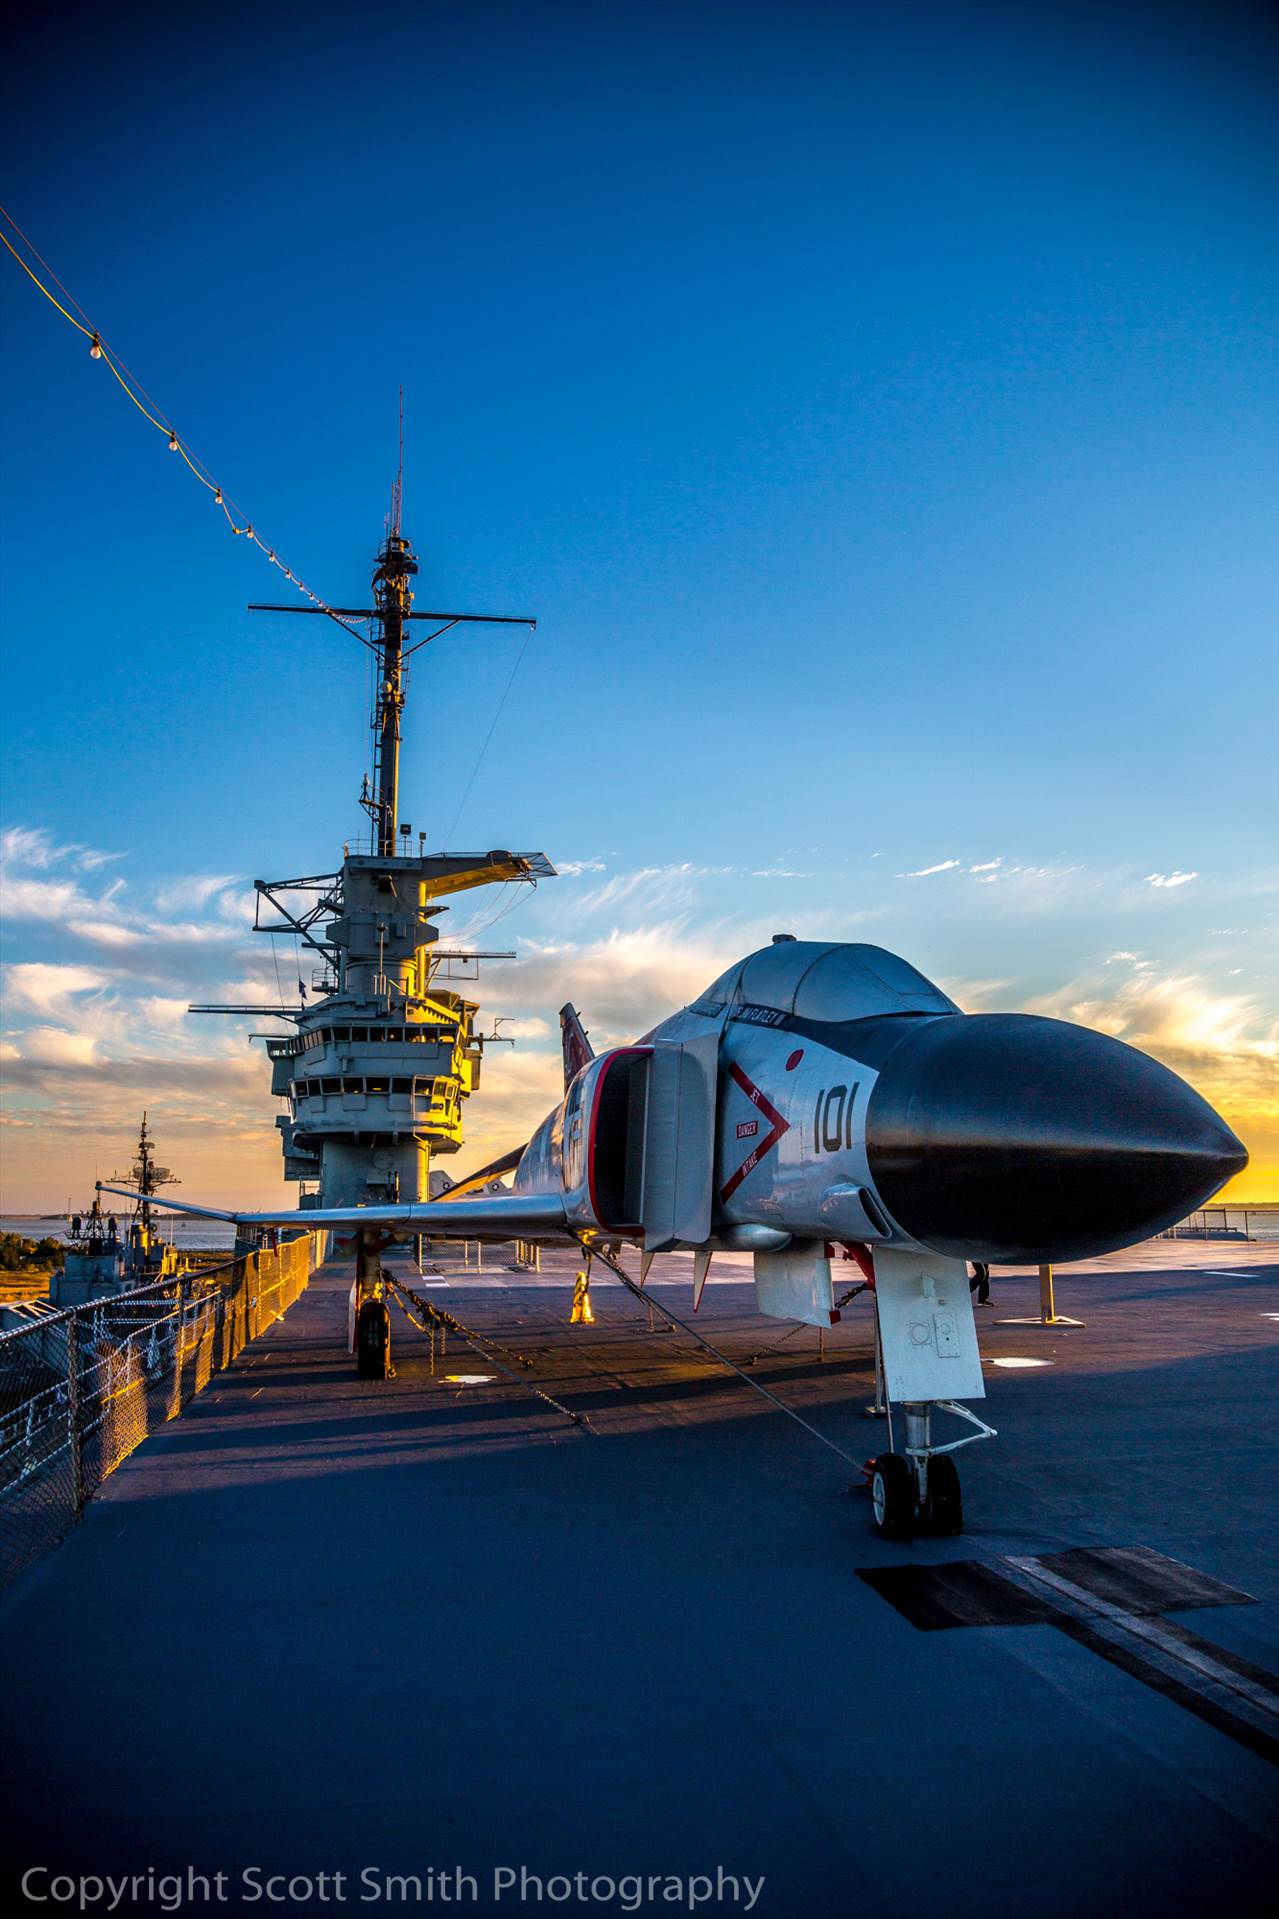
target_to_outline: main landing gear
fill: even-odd
[[[356,1249],[356,1274],[349,1301],[349,1348],[355,1354],[357,1375],[363,1379],[385,1379],[394,1377],[395,1369],[391,1362],[390,1319],[386,1286],[380,1264],[380,1252],[385,1240],[375,1232],[364,1230],[360,1234]]]
[[[906,1444],[903,1452],[888,1451],[867,1464],[875,1527],[883,1538],[900,1541],[919,1533],[953,1537],[963,1531],[963,1502],[960,1480],[952,1453],[975,1439],[993,1436],[993,1431],[966,1408],[953,1402],[939,1401],[905,1404]],[[938,1448],[931,1443],[931,1415],[934,1406],[958,1415],[978,1428],[976,1433]]]
[[[384,1379],[394,1374],[390,1359],[390,1318],[385,1299],[366,1296],[357,1309],[355,1331],[355,1352],[358,1376],[367,1379]]]

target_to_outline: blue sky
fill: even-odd
[[[1032,1006],[1101,1024],[1167,1057],[1234,1117],[1279,1189],[1273,1117],[1276,699],[1275,17],[1262,7],[381,7],[376,16],[269,5],[185,22],[164,9],[53,9],[28,30],[7,78],[5,204],[166,413],[292,567],[331,599],[361,601],[394,470],[398,383],[409,408],[406,525],[424,561],[419,603],[536,612],[540,623],[451,840],[540,847],[571,870],[485,933],[524,957],[490,976],[483,1003],[522,1022],[471,1111],[477,1151],[507,1140],[554,1090],[554,1008],[572,991],[596,1030],[623,1035],[778,927],[895,946],[971,1005]],[[358,814],[368,680],[361,650],[327,622],[246,613],[287,592],[8,257],[3,258],[3,672],[7,1110],[4,1205],[58,1203],[108,1157],[146,1096],[193,1190],[279,1193],[271,1104],[243,1031],[185,1020],[186,998],[271,991],[271,954],[242,933],[247,880],[331,867]],[[409,702],[403,814],[444,843],[523,635],[478,629],[420,655]]]

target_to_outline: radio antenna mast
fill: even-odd
[[[398,537],[402,530],[402,500],[404,457],[404,391],[402,383],[399,389],[399,458],[397,476],[393,488],[390,533]]]
[[[380,857],[396,856],[401,718],[405,702],[404,665],[414,652],[459,624],[518,624],[536,628],[536,619],[522,615],[484,615],[450,611],[414,611],[410,581],[419,571],[417,558],[402,531],[402,499],[404,434],[403,389],[401,385],[399,416],[399,465],[392,492],[392,508],[386,537],[377,555],[372,581],[373,607],[341,608],[251,603],[250,610],[337,616],[342,621],[359,619],[371,622],[371,636],[356,634],[374,654],[377,690],[372,723],[373,742],[371,790],[361,795],[360,803],[373,825],[373,852]],[[432,630],[411,645],[404,644],[408,621],[436,622]]]

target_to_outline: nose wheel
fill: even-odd
[[[963,1531],[963,1502],[960,1480],[956,1466],[949,1455],[935,1455],[929,1464],[927,1496],[924,1505],[924,1530],[936,1536],[957,1536]]]
[[[995,1432],[968,1409],[954,1402],[915,1402],[904,1407],[907,1443],[903,1452],[888,1451],[869,1463],[868,1470],[875,1528],[882,1538],[901,1541],[918,1534],[946,1537],[962,1533],[964,1520],[962,1489],[952,1452],[975,1438],[993,1437]],[[976,1434],[936,1449],[931,1443],[931,1413],[934,1406],[953,1414],[977,1428]]]
[[[908,1540],[915,1530],[916,1508],[915,1476],[909,1462],[900,1454],[888,1453],[874,1461],[871,1476],[871,1493],[875,1527],[882,1537],[893,1540]]]
[[[959,1475],[950,1457],[943,1455],[935,1456],[929,1464],[926,1490],[921,1497],[915,1464],[900,1454],[891,1453],[880,1456],[872,1465],[870,1487],[875,1527],[882,1538],[903,1542],[918,1533],[940,1536],[956,1536],[963,1531],[963,1503]]]

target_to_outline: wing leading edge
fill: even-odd
[[[566,1210],[558,1195],[503,1193],[456,1199],[354,1207],[238,1212],[147,1196],[151,1205],[192,1216],[217,1219],[247,1227],[298,1227],[308,1230],[378,1228],[455,1239],[553,1238],[567,1232]],[[132,1200],[144,1197],[132,1190],[101,1184],[98,1190]]]

